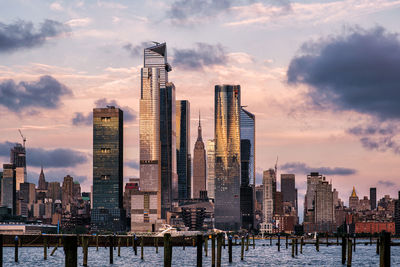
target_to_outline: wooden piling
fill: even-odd
[[[155,237],[155,244],[156,250],[156,254],[158,254],[158,237]]]
[[[237,245],[237,238],[239,237],[235,236],[234,239],[235,237],[235,245]]]
[[[339,236],[338,233],[336,237],[338,238],[336,238],[337,240],[336,245],[339,245]]]
[[[212,256],[211,263],[212,267],[215,267],[215,240],[216,242],[215,237],[215,236],[216,235],[212,234],[211,241],[212,241],[211,243],[212,249],[211,247],[212,252]]]
[[[355,253],[356,250],[356,237],[354,234],[354,238],[353,247]]]
[[[253,249],[255,249],[255,237],[253,233],[252,237],[253,245]]]
[[[296,257],[295,256],[295,245],[293,237],[291,240],[292,250],[292,258]]]
[[[280,240],[280,235],[278,235],[278,252],[280,252],[280,245],[281,247]]]
[[[218,233],[217,238],[217,267],[221,267],[221,263],[222,249],[223,235],[222,233]]]
[[[99,241],[99,237],[97,233],[96,235],[96,251],[98,251]]]
[[[288,249],[288,236],[286,234],[286,249]]]
[[[328,248],[329,244],[329,237],[327,232],[326,237],[326,245]]]
[[[241,242],[241,259],[243,262],[244,256],[244,243],[245,239],[242,235]]]
[[[298,240],[296,236],[295,243],[295,254],[297,257],[298,253]]]
[[[109,236],[109,263],[112,264],[113,264],[113,245],[114,247],[113,240],[113,236]]]
[[[137,238],[135,234],[133,241],[134,253],[136,257],[137,255]]]
[[[391,243],[391,239],[390,232],[387,232],[383,231],[381,235],[381,240],[380,259],[380,267],[390,267],[391,261],[391,249],[390,247]]]
[[[316,238],[315,247],[316,247],[316,251],[319,252],[319,235],[317,234]]]
[[[228,240],[228,249],[229,259],[229,263],[232,263],[232,237],[230,236]]]
[[[118,257],[120,257],[121,245],[121,237],[119,237],[118,240]]]
[[[208,235],[206,235],[204,239],[204,247],[205,257],[208,257]]]
[[[142,235],[141,240],[141,244],[140,242],[141,248],[141,260],[144,260],[144,238]]]
[[[15,262],[18,262],[18,236],[15,236],[14,242],[15,248],[14,258]]]
[[[248,251],[249,247],[249,236],[247,233],[246,242],[246,251]]]
[[[201,235],[197,235],[196,241],[197,245],[197,267],[202,267],[202,248],[203,236]]]
[[[225,250],[226,247],[225,234],[223,237],[222,243],[223,241],[223,247]]]
[[[193,247],[196,247],[196,239],[194,236],[192,239]]]
[[[77,267],[78,260],[77,259],[77,236],[65,236],[63,239],[63,245],[65,256],[65,267]]]
[[[342,238],[342,244],[341,242],[342,250],[342,264],[343,266],[346,262],[346,238],[344,235]]]
[[[165,234],[164,235],[164,267],[171,267],[171,261],[172,263],[171,254],[169,251],[171,248],[170,244],[171,234],[167,233]]]
[[[186,239],[184,235],[183,238],[183,250],[185,250],[185,244],[186,246],[185,242],[186,244]]]
[[[56,244],[56,245],[51,252],[50,256],[53,256],[59,245],[60,244]]]
[[[270,237],[270,246],[272,246],[272,234]]]
[[[128,249],[129,245],[129,238],[127,235],[126,240],[126,246]]]
[[[347,267],[351,267],[352,263],[352,241],[350,237],[348,240],[348,247],[347,252],[348,250],[347,261]]]
[[[380,251],[379,252],[380,244],[380,237],[378,237],[376,243],[376,254],[379,255]]]
[[[304,241],[303,237],[301,237],[300,246],[300,252],[302,255],[303,251],[303,245]]]
[[[4,266],[3,265],[3,236],[4,235],[0,234],[0,267]]]
[[[47,241],[47,236],[44,236],[43,239],[44,239],[43,241],[44,255],[44,260],[47,260],[47,246],[48,248],[47,244],[48,246]]]
[[[372,234],[370,234],[370,246],[372,246]]]
[[[83,266],[88,266],[87,261],[88,263],[88,249],[89,241],[89,237],[81,237],[83,238],[82,243],[83,255]]]

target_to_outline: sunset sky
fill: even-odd
[[[241,84],[242,104],[256,115],[256,161],[257,183],[261,183],[263,170],[273,167],[278,156],[278,173],[295,173],[301,214],[306,184],[306,174],[312,171],[319,171],[332,181],[340,196],[347,203],[354,184],[359,197],[369,195],[369,187],[377,187],[378,199],[387,193],[395,197],[400,187],[400,37],[400,1],[376,0],[319,1],[251,0],[93,1],[56,1],[0,0],[0,164],[9,162],[9,149],[13,142],[22,142],[18,129],[27,137],[28,182],[37,182],[42,163],[47,180],[61,181],[68,173],[82,183],[83,191],[89,191],[92,180],[92,135],[91,112],[94,107],[112,104],[121,107],[125,113],[124,134],[125,182],[131,177],[138,177],[138,118],[140,87],[140,69],[143,63],[143,49],[154,41],[167,43],[168,59],[172,68],[168,79],[176,85],[177,99],[189,100],[191,107],[191,144],[193,152],[199,111],[201,111],[204,140],[214,137],[214,84]]]

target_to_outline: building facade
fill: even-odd
[[[195,144],[193,156],[193,175],[192,198],[200,198],[201,192],[206,191],[206,153],[204,143],[202,139],[202,132],[200,116],[199,115],[198,135],[197,140]]]
[[[20,189],[20,184],[26,182],[27,177],[26,162],[26,151],[24,146],[23,146],[19,143],[17,143],[10,151],[10,163],[15,165],[16,171],[16,190],[19,191]]]
[[[282,201],[291,203],[292,207],[296,210],[296,215],[298,211],[297,195],[297,191],[295,185],[295,175],[293,174],[281,174],[281,183]]]
[[[206,148],[207,158],[207,189],[208,197],[211,199],[215,199],[215,141],[216,140],[212,139],[211,140],[207,140]]]
[[[190,105],[189,101],[185,100],[177,100],[176,103],[176,151],[178,183],[178,199],[187,199],[191,197],[191,181],[190,140]]]
[[[371,206],[371,210],[375,210],[376,208],[377,201],[376,194],[376,188],[370,188],[370,198]]]
[[[17,202],[16,195],[16,176],[15,165],[11,164],[3,164],[3,176],[1,182],[1,205],[6,207],[11,208],[13,216],[14,215],[16,215],[16,200]]]
[[[358,210],[359,203],[359,199],[356,193],[355,188],[353,185],[353,190],[351,196],[349,198],[349,208],[353,210]]]
[[[274,169],[270,169],[263,172],[263,199],[262,203],[263,209],[263,223],[272,223],[272,221],[274,213],[274,196],[275,194],[273,185],[276,180],[276,176],[275,171]]]
[[[105,229],[117,231],[124,230],[125,213],[123,210],[123,111],[112,106],[105,108],[97,108],[93,109],[93,208],[91,218],[94,225],[99,229]]]
[[[235,230],[239,229],[241,225],[240,202],[240,184],[241,180],[240,155],[240,85],[216,85],[215,90],[215,175],[215,227],[219,229],[228,230]]]

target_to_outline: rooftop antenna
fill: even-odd
[[[23,146],[25,149],[26,137],[24,137],[20,129],[18,129],[19,132],[23,140]]]

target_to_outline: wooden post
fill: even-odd
[[[137,238],[135,234],[134,236],[133,244],[134,248],[134,253],[136,257],[137,255]]]
[[[248,251],[249,247],[249,236],[247,233],[246,244],[246,251]]]
[[[348,250],[347,261],[347,266],[350,267],[351,267],[352,261],[352,241],[350,237],[348,240],[348,247],[347,252]]]
[[[286,249],[288,249],[288,236],[286,234]]]
[[[326,233],[326,245],[328,248],[329,244],[329,240],[328,233]]]
[[[87,265],[88,257],[88,250],[89,238],[87,237],[83,238],[83,242],[82,246],[83,252],[83,266],[87,266],[88,264]]]
[[[44,252],[44,260],[47,260],[47,236],[42,237],[44,238],[43,244]]]
[[[295,250],[296,252],[295,253],[297,257],[298,254],[298,240],[296,236],[295,243]]]
[[[99,237],[97,233],[96,235],[96,251],[98,251],[99,241]]]
[[[376,243],[376,254],[379,255],[380,251],[379,252],[380,244],[380,237],[378,237]]]
[[[272,246],[272,234],[270,237],[270,246]]]
[[[155,242],[156,250],[156,254],[158,254],[158,237],[155,237]]]
[[[217,267],[221,267],[221,263],[222,249],[223,235],[222,233],[218,233],[217,238]]]
[[[228,249],[229,259],[229,263],[232,263],[232,236],[229,236],[228,243]]]
[[[129,238],[130,237],[126,236],[126,247],[129,247]]]
[[[293,237],[291,240],[292,250],[292,258],[294,258],[295,254],[295,245]]]
[[[223,242],[223,248],[225,249],[226,248],[225,235],[226,234],[224,234],[222,242]]]
[[[208,257],[208,235],[206,235],[204,239],[204,248],[205,256]]]
[[[354,243],[353,245],[354,249],[354,253],[356,250],[356,237],[354,234]]]
[[[278,252],[280,252],[280,245],[281,247],[280,240],[280,235],[278,235]]]
[[[344,265],[346,261],[346,238],[343,234],[342,241],[342,265]]]
[[[255,237],[253,233],[252,237],[253,243],[253,249],[255,249]]]
[[[319,251],[319,236],[317,233],[316,240],[316,244],[315,242],[316,250],[318,253]]]
[[[241,259],[243,262],[244,254],[244,243],[245,239],[242,235],[241,242]]]
[[[184,235],[183,238],[183,250],[185,250],[185,244],[186,246],[185,242],[186,244],[186,239]]]
[[[170,244],[171,234],[167,233],[165,234],[164,235],[164,267],[171,267],[171,253],[169,251],[171,248]]]
[[[237,238],[239,237],[235,236],[234,239],[235,237],[235,245],[237,245]]]
[[[301,237],[301,240],[300,243],[301,241],[300,246],[300,252],[302,255],[303,251],[303,245],[304,241],[303,237]]]
[[[15,251],[14,256],[15,262],[18,262],[18,236],[15,236],[14,243],[15,247]]]
[[[114,236],[109,236],[109,261],[110,264],[113,264],[113,245],[114,247],[113,240],[114,242],[113,237]]]
[[[339,235],[337,234],[336,238],[337,236],[337,240],[336,245],[339,245]]]
[[[3,265],[3,236],[4,235],[0,234],[0,267],[4,266]]]
[[[63,246],[65,254],[65,266],[68,267],[77,267],[78,260],[77,259],[77,236],[65,236],[63,240]]]
[[[141,260],[144,260],[144,236],[142,236],[141,239],[141,244],[140,242],[141,248]]]
[[[372,246],[372,234],[370,234],[370,246]]]
[[[194,236],[192,239],[193,247],[196,247],[196,239]]]
[[[380,261],[380,267],[390,267],[391,261],[391,250],[390,246],[391,240],[390,232],[387,232],[383,231],[381,235],[381,242]]]
[[[121,243],[121,237],[119,237],[118,240],[118,257],[120,257]]]
[[[203,236],[201,235],[197,235],[197,243],[196,241],[197,245],[197,267],[202,267],[202,250]]]
[[[212,241],[211,239],[212,243],[211,241],[212,249],[212,256],[211,263],[212,267],[215,267],[215,243],[216,239],[215,241],[215,236],[216,235],[212,234]]]

